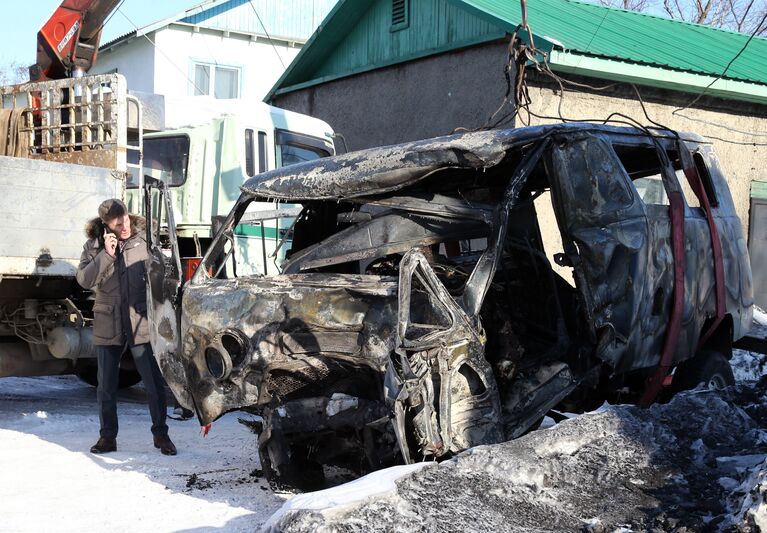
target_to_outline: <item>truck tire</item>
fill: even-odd
[[[701,350],[696,356],[680,364],[674,374],[673,387],[675,392],[693,389],[700,386],[707,388],[720,390],[735,383],[733,372],[730,363],[722,353],[714,350]]]
[[[75,373],[80,380],[94,387],[98,387],[97,368],[96,360],[84,362],[78,361],[75,368]],[[118,389],[124,389],[135,385],[141,381],[141,376],[136,370],[120,368],[118,380]]]

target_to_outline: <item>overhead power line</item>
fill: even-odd
[[[167,60],[171,63],[171,65],[183,75],[185,79],[189,81],[196,90],[201,94],[205,94],[188,75],[189,74],[183,71],[169,56],[162,51],[148,35],[144,33],[143,36],[154,48],[158,52]],[[118,7],[120,14],[133,26],[137,33],[140,31],[138,26]]]
[[[263,29],[266,36],[273,48],[275,53],[277,56],[283,68],[286,69],[286,66],[281,57],[274,43],[261,19],[261,18],[254,4],[253,5],[253,0],[249,0],[249,5],[250,5],[260,24]]]
[[[732,65],[742,54],[746,49],[757,34],[761,31],[762,27],[767,19],[767,13],[766,11],[761,20],[742,47],[728,63],[719,76],[712,81],[693,99],[689,103],[683,107],[675,109],[671,114],[677,114],[677,112],[682,111],[693,105],[702,98],[711,86],[724,77],[727,72]]]

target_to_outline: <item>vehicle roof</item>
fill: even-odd
[[[210,126],[216,120],[234,120],[245,126],[287,130],[323,138],[327,138],[333,134],[332,128],[324,120],[266,104],[260,101],[245,98],[239,99],[216,99],[205,96],[179,96],[165,99],[165,118],[167,129],[159,132],[145,134],[144,138],[148,139],[178,134],[188,134],[198,128]],[[190,114],[189,109],[195,109]]]
[[[372,148],[284,167],[260,174],[246,181],[241,188],[242,192],[261,198],[293,201],[342,199],[391,192],[413,184],[437,170],[446,168],[485,169],[500,164],[510,149],[556,134],[587,132],[639,137],[647,137],[647,133],[637,128],[612,126],[587,123],[558,123],[539,126],[463,133],[395,145]],[[705,142],[699,135],[679,131],[682,140],[698,143]],[[677,134],[668,130],[652,130],[656,137],[675,138]]]

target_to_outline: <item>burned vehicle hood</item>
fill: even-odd
[[[391,348],[396,301],[396,280],[373,276],[308,275],[284,275],[267,278],[212,279],[202,285],[188,285],[185,291],[182,310],[182,330],[183,376],[201,422],[206,425],[228,411],[265,402],[274,395],[284,400],[299,393],[307,394],[307,387],[320,389],[328,385],[328,381],[348,372],[381,371]],[[331,355],[336,359],[318,358],[319,354]]]

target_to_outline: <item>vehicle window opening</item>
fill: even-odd
[[[551,201],[548,178],[542,163],[534,169],[528,186],[522,192],[518,204],[509,214],[509,222],[500,265],[482,311],[483,321],[507,321],[509,327],[488,331],[488,355],[495,365],[517,365],[525,353],[545,354],[566,350],[568,331],[574,331],[576,322],[575,289],[554,266],[549,257],[563,250]],[[558,233],[544,244],[542,226]],[[548,208],[537,211],[541,204]]]
[[[661,166],[655,146],[639,145],[626,145],[614,144],[615,151],[644,203],[648,205],[658,205],[669,206],[669,201],[662,181]],[[702,209],[699,198],[694,192],[687,179],[682,168],[682,164],[677,150],[669,149],[666,152],[671,163],[684,197],[688,206],[695,210]],[[695,162],[710,201],[713,193],[710,177],[700,154],[695,153]],[[702,214],[702,210],[697,212]]]
[[[247,176],[251,177],[255,175],[254,152],[254,129],[245,129],[245,171]]]
[[[712,208],[717,207],[719,204],[708,167],[701,153],[699,152],[694,152],[693,158],[706,195]]]
[[[296,222],[304,217],[302,205],[288,204],[272,201],[261,201],[245,197],[239,203],[233,225],[224,234],[224,239],[218,239],[206,262],[207,269],[212,273],[213,277],[224,278],[272,275],[281,274],[282,264],[290,255],[292,235]]]
[[[277,130],[276,135],[276,147],[277,163],[278,167],[282,167],[330,156],[332,152],[332,144],[322,139],[283,130]]]
[[[614,150],[635,188],[641,200],[647,205],[656,205],[669,206],[669,201],[662,177],[662,165],[658,155],[657,148],[653,145],[631,145],[613,144]],[[678,155],[673,151],[666,151],[675,171],[681,171]]]
[[[408,324],[405,333],[405,338],[416,343],[433,332],[447,330],[453,325],[451,315],[445,306],[432,291],[427,288],[427,284],[417,269],[412,275]]]

